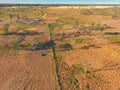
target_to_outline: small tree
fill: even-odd
[[[13,18],[13,15],[11,14],[10,13],[9,17],[12,21]]]
[[[75,20],[75,24],[74,22],[76,28],[79,28],[79,24],[80,24],[78,20]]]
[[[54,24],[48,24],[49,32],[50,38],[52,38],[53,32],[52,34],[52,29],[53,31],[55,27]]]
[[[54,28],[54,25],[52,24],[48,24],[48,28],[51,30],[55,29]]]
[[[5,35],[9,34],[9,24],[5,24],[4,27],[3,31]]]

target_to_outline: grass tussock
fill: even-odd
[[[112,43],[116,43],[120,44],[120,36],[114,36],[106,38]]]

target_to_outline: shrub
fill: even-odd
[[[5,24],[3,30],[3,34],[7,35],[8,33],[9,35],[9,24]]]
[[[52,29],[53,31],[55,27],[54,24],[48,24],[49,32],[50,38],[52,38],[53,32],[52,34]]]
[[[16,18],[19,19],[20,17],[19,13],[17,16],[16,14]]]
[[[75,40],[75,43],[78,44],[82,43],[84,40],[83,38],[79,38]]]
[[[41,43],[37,41],[33,42],[32,45],[33,49],[32,47],[33,50],[38,50],[43,48],[41,45]]]
[[[9,13],[9,17],[12,21],[14,15],[10,14]]]
[[[20,47],[20,49],[27,50],[33,50],[33,46],[29,43],[24,43],[26,44],[22,44]]]
[[[20,42],[24,40],[24,36],[20,36],[15,40],[18,42]]]
[[[24,40],[24,36],[20,36],[16,38],[12,44],[12,47],[17,49],[21,46],[21,42]]]
[[[118,19],[116,20],[120,19],[120,18],[119,14],[113,14],[112,17],[114,19]]]
[[[91,90],[90,87],[90,86],[87,82],[86,86],[86,90]]]
[[[119,43],[120,45],[120,36],[111,36],[113,37],[109,37],[108,40],[113,43]]]
[[[78,81],[75,77],[76,76],[72,76],[70,79],[71,83],[74,85],[75,85],[79,82]]]
[[[95,30],[101,30],[102,31],[108,29],[106,28],[110,28],[105,24],[103,24],[95,23],[93,22],[90,26],[90,29]]]
[[[65,43],[65,44],[60,45],[59,48],[65,50],[69,50],[73,49],[72,45],[70,44]]]

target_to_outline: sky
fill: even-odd
[[[19,3],[22,4],[20,3],[27,4],[120,4],[120,0],[0,0],[0,3]]]

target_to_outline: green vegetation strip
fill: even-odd
[[[106,38],[111,42],[113,43],[117,43],[120,44],[120,36],[114,36]]]
[[[54,62],[55,71],[58,83],[59,87],[60,90],[63,90],[62,87],[60,80],[60,77],[58,71],[58,66],[59,68],[58,63],[56,56],[55,49],[55,47],[52,43],[51,47],[52,51],[52,55]],[[52,34],[53,36],[52,31],[53,29],[54,31],[54,25],[53,24],[49,24],[48,26],[49,30],[49,34],[51,41],[52,39]]]

